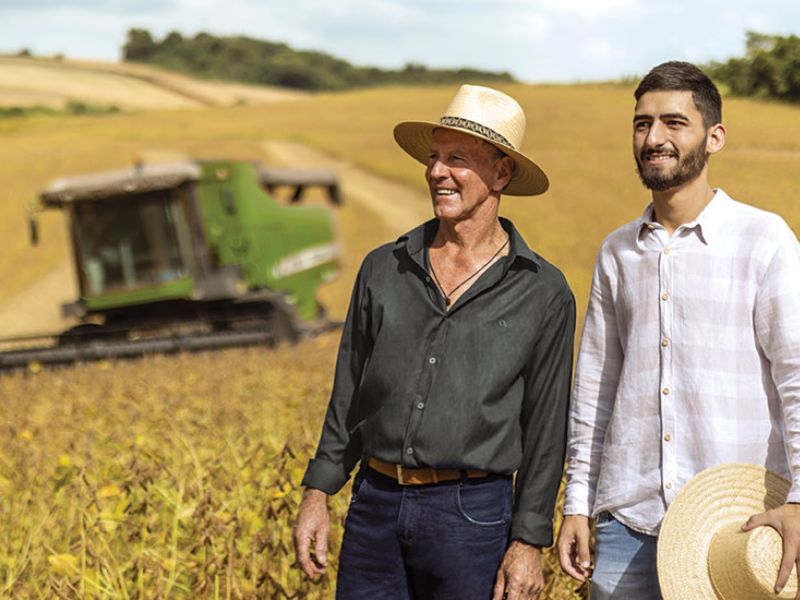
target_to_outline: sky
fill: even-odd
[[[322,50],[356,64],[398,68],[410,62],[436,67],[472,67],[508,72],[526,82],[568,82],[605,80],[642,75],[657,63],[675,59],[701,63],[744,55],[747,30],[780,35],[800,34],[800,3],[795,0],[673,0],[666,2],[637,0],[227,0],[0,0],[0,52],[15,52],[25,47],[37,55],[61,54],[73,58],[119,61],[129,28],[146,28],[158,40],[173,29],[188,37],[202,31],[217,35],[242,35],[287,43],[297,49]]]

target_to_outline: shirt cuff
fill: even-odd
[[[786,503],[800,503],[800,486],[796,485],[793,485],[788,494],[786,499]]]
[[[590,516],[594,499],[591,499],[588,486],[576,483],[568,483],[565,492],[564,504],[562,514],[567,515],[583,515]]]
[[[511,540],[516,539],[537,547],[550,547],[553,543],[553,524],[552,519],[537,513],[529,512],[518,512],[513,515],[511,530]]]
[[[343,466],[319,459],[311,459],[305,474],[301,483],[302,486],[321,490],[330,495],[337,493],[343,487],[350,477],[350,473],[345,470]]]

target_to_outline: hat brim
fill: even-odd
[[[538,165],[522,153],[474,132],[456,127],[448,126],[433,122],[415,121],[406,121],[396,125],[394,129],[394,137],[399,146],[412,157],[423,164],[427,164],[434,130],[440,128],[460,132],[481,139],[494,146],[514,160],[515,166],[513,177],[503,192],[507,195],[526,196],[543,194],[549,187],[548,178]]]
[[[741,526],[751,516],[779,506],[785,502],[790,486],[787,480],[776,473],[755,465],[735,463],[716,466],[705,470],[691,479],[679,492],[671,504],[661,525],[657,547],[657,569],[663,600],[708,599],[718,599],[708,567],[709,550],[715,535],[723,529],[736,525]],[[790,583],[779,597],[794,597],[796,591]]]

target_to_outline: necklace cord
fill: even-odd
[[[507,236],[505,241],[489,259],[485,263],[456,286],[448,293],[445,291],[436,274],[433,265],[432,260],[429,260],[429,267],[434,280],[445,298],[445,302],[446,306],[449,306],[451,302],[450,297],[453,293],[463,286],[477,275],[493,261],[509,243],[511,236]]]

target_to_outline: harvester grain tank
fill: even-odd
[[[335,174],[328,171],[268,168],[254,162],[218,160],[159,164],[138,164],[131,168],[62,179],[51,184],[40,194],[38,210],[57,209],[66,213],[80,297],[62,308],[80,323],[42,346],[0,353],[0,367],[20,366],[32,362],[53,363],[260,343],[289,339],[329,325],[315,295],[319,286],[335,277],[339,270],[340,250],[331,209],[325,205],[299,203],[307,186],[324,187],[332,204],[341,202]],[[278,202],[271,192],[286,185],[293,189],[289,202]],[[39,237],[32,218],[31,233],[34,244]]]

